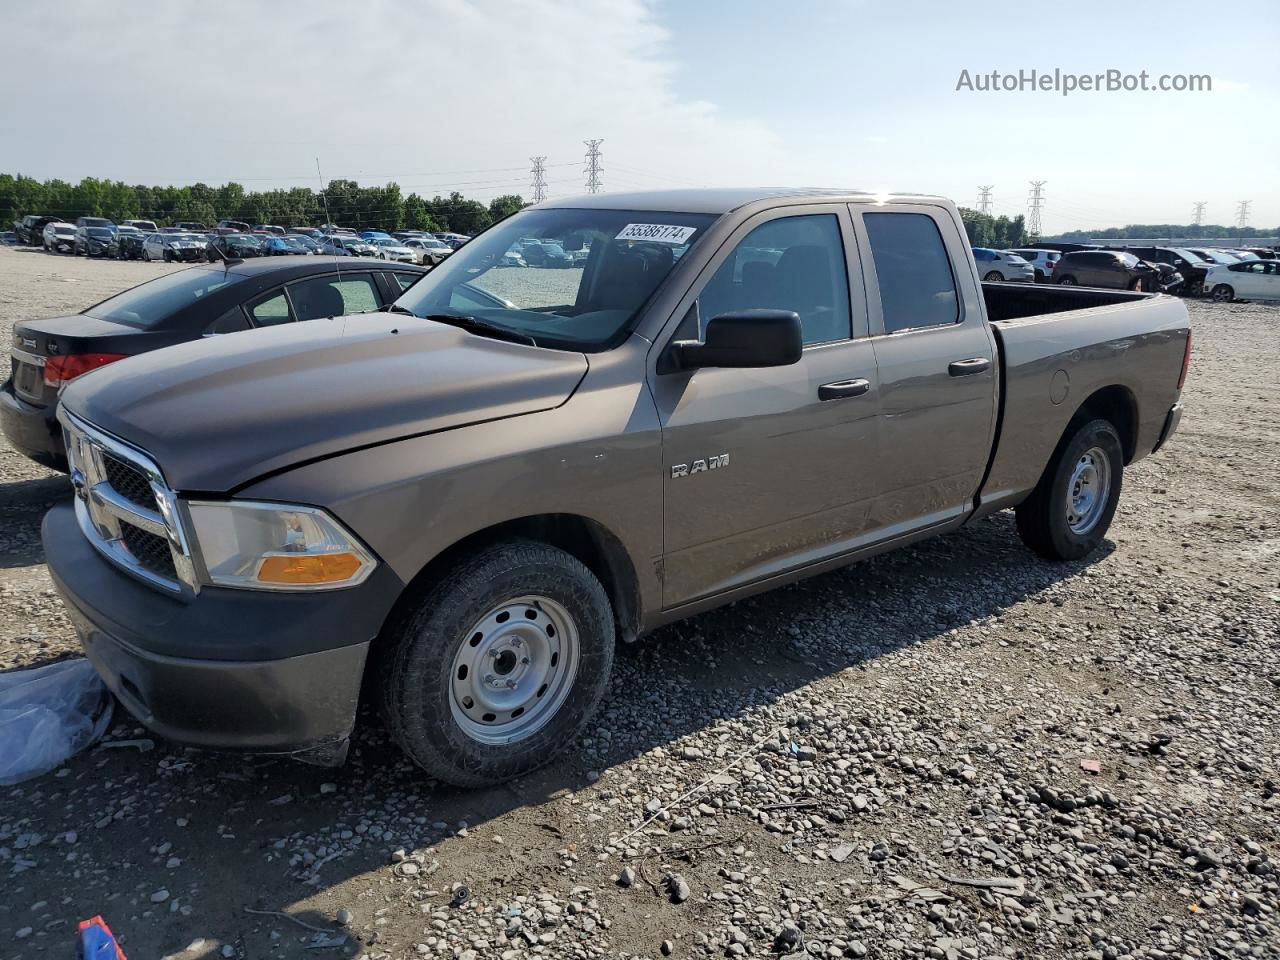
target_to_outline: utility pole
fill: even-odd
[[[1207,201],[1193,201],[1194,213],[1192,223],[1197,226],[1203,225],[1204,211],[1207,205]]]
[[[1041,212],[1044,202],[1044,196],[1043,189],[1047,181],[1030,181],[1031,189],[1029,197],[1029,204],[1027,222],[1027,231],[1028,235],[1038,240],[1041,233]]]
[[[600,145],[604,139],[591,139],[583,141],[588,149],[585,157],[586,169],[586,188],[589,193],[598,193],[601,189],[601,176],[602,171]]]
[[[977,204],[977,208],[979,213],[987,216],[991,215],[992,206],[991,193],[994,185],[979,185],[979,196]]]
[[[1243,234],[1248,225],[1249,207],[1252,200],[1242,200],[1237,203],[1237,225],[1241,232],[1241,242],[1243,243],[1244,238]]]
[[[532,186],[533,202],[538,203],[546,200],[546,190],[545,167],[546,155],[530,157],[532,164]]]

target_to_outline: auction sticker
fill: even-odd
[[[625,226],[615,239],[620,240],[651,241],[680,245],[688,242],[689,238],[696,232],[697,227],[657,224],[633,223]]]

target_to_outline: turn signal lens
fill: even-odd
[[[263,584],[309,585],[340,583],[350,580],[360,569],[362,561],[352,552],[314,556],[306,555],[281,555],[264,557],[255,578]]]

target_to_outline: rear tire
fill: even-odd
[[[1067,286],[1073,286],[1078,284],[1074,277],[1068,275],[1059,278],[1055,281],[1060,285]]]
[[[1235,294],[1233,288],[1226,284],[1218,284],[1213,287],[1212,294],[1213,300],[1219,302],[1232,302],[1235,298]]]
[[[997,271],[989,271],[983,278],[984,282],[996,282],[1001,281],[1004,279],[1001,273]]]
[[[409,757],[431,776],[459,787],[494,785],[534,770],[576,739],[595,711],[606,689],[614,657],[615,633],[611,604],[599,580],[579,560],[554,546],[527,540],[507,540],[479,550],[463,560],[395,618],[380,641],[385,645],[379,675],[381,712],[389,731]]]
[[[1061,561],[1081,559],[1097,548],[1106,535],[1118,504],[1122,483],[1124,457],[1122,444],[1114,426],[1107,420],[1093,419],[1073,426],[1055,452],[1039,483],[1029,498],[1016,508],[1016,526],[1025,545],[1046,559]]]

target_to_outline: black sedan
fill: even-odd
[[[428,271],[416,265],[347,258],[339,266],[333,259],[303,256],[205,265],[172,272],[123,292],[75,315],[43,320],[18,321],[14,326],[11,377],[0,389],[0,426],[14,449],[45,465],[66,469],[65,450],[55,414],[60,390],[67,382],[116,360],[209,335],[231,333],[276,324],[375,311],[391,303]]]
[[[213,236],[209,238],[208,254],[209,260],[226,259],[245,259],[263,256],[265,252],[259,237],[243,233],[234,233]]]

